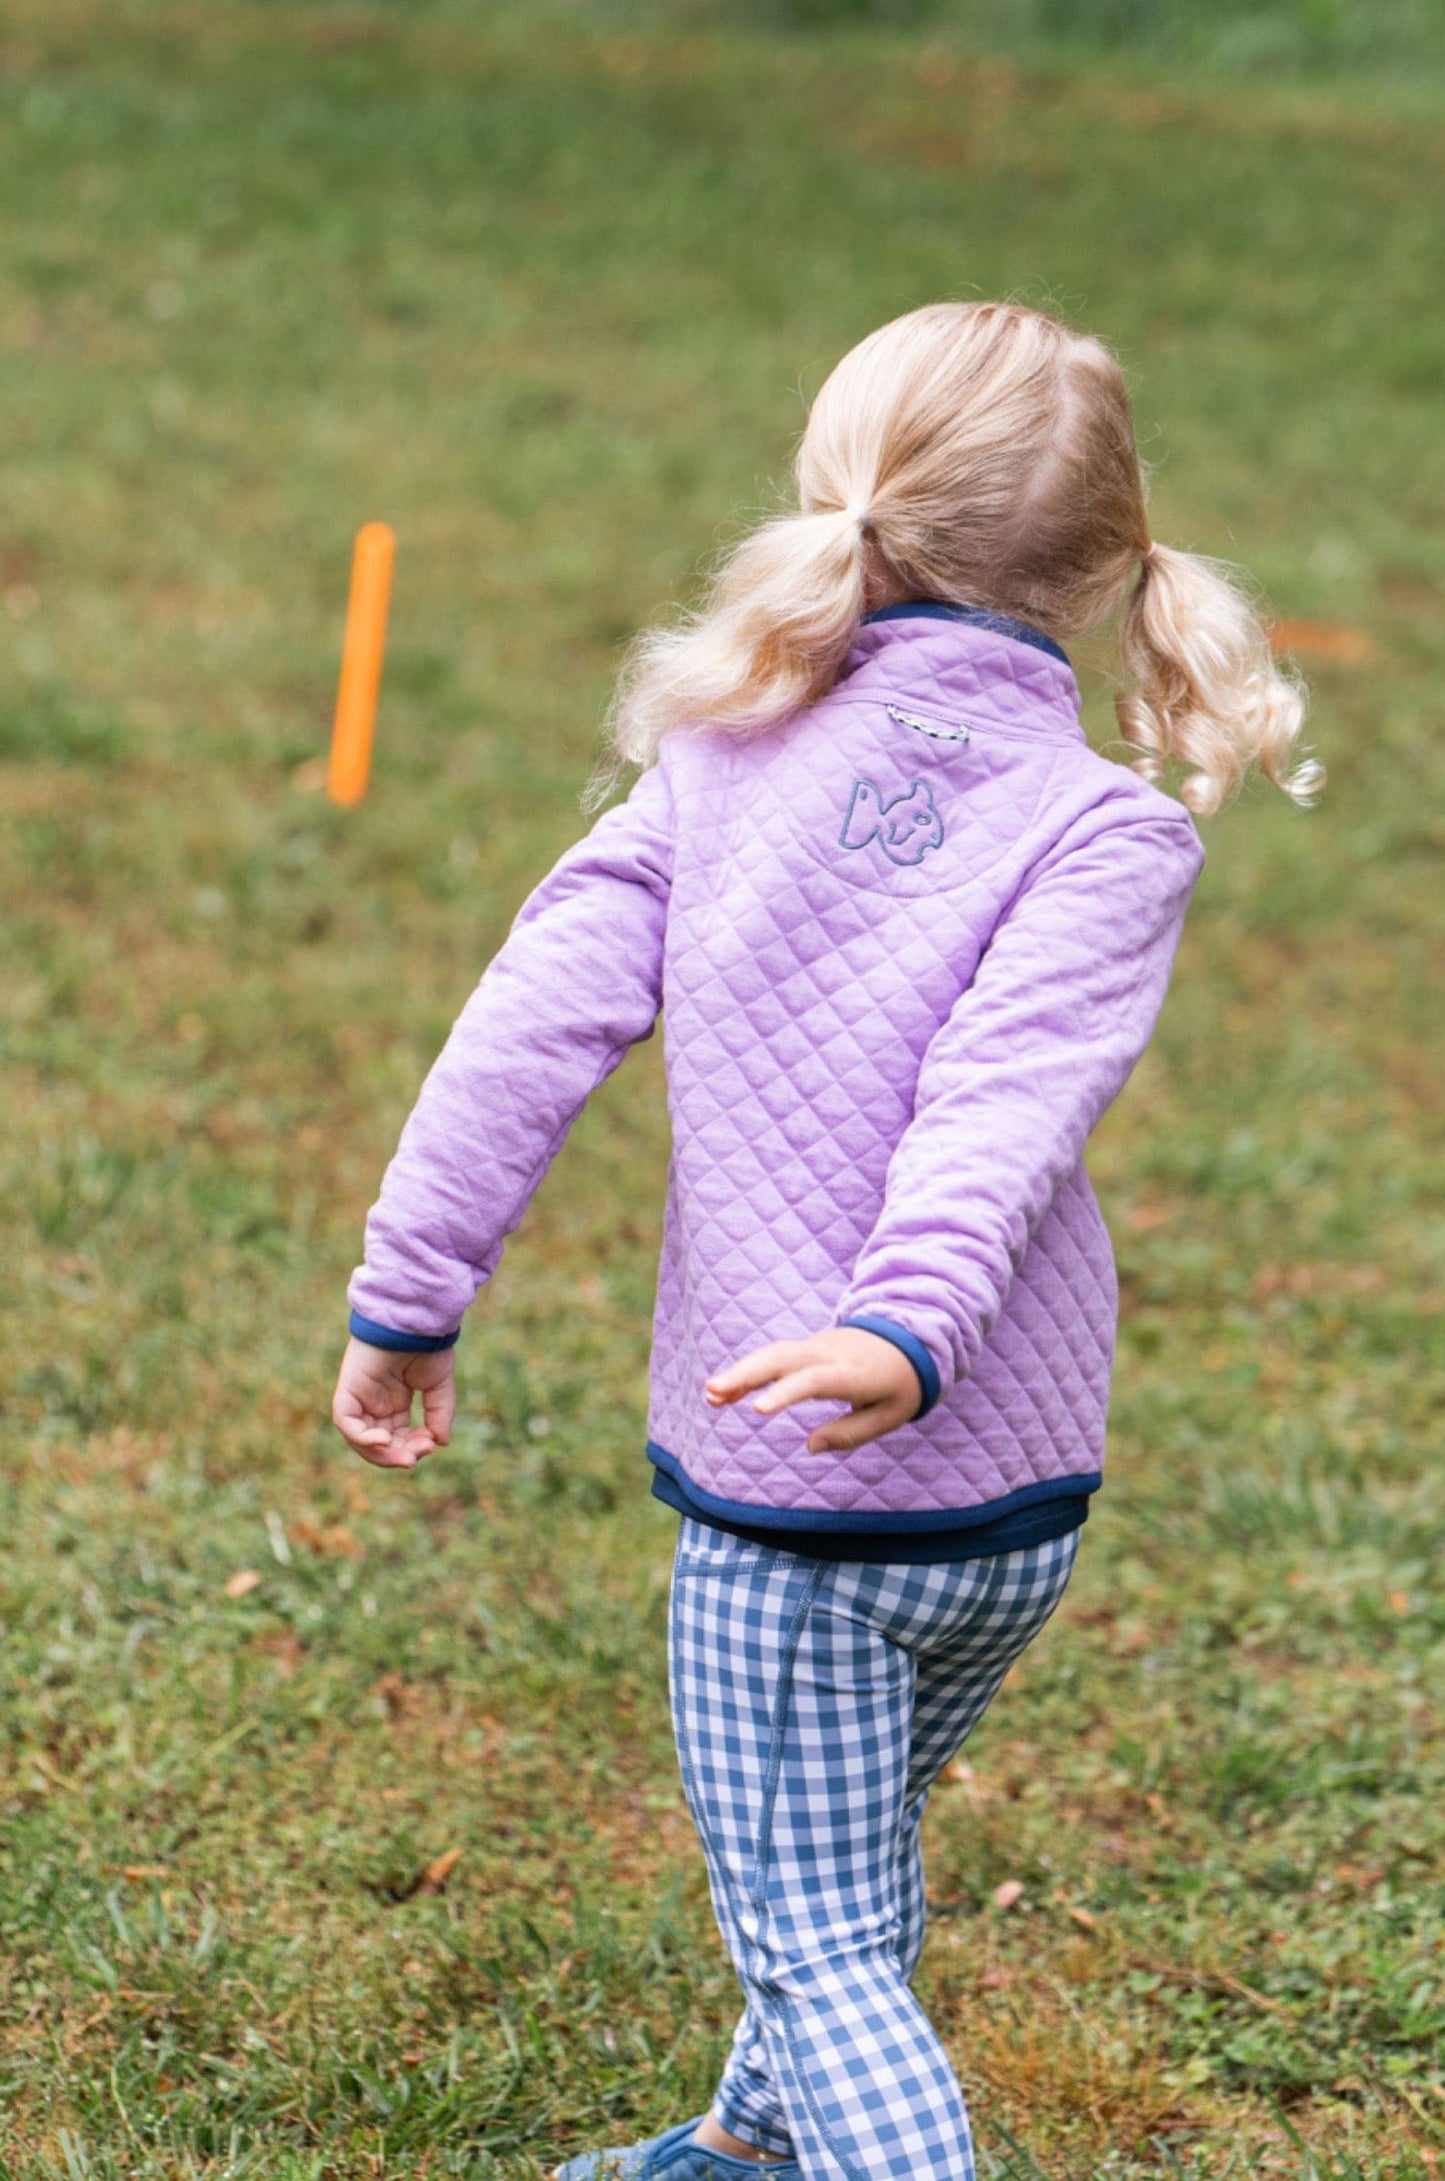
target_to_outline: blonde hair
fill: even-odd
[[[1134,686],[1116,699],[1120,725],[1139,772],[1156,781],[1171,758],[1189,768],[1180,794],[1196,814],[1214,812],[1254,765],[1301,804],[1324,779],[1318,764],[1291,762],[1306,706],[1302,687],[1275,664],[1265,629],[1238,580],[1219,563],[1152,543],[1127,388],[1118,362],[1103,344],[1034,309],[999,303],[937,303],[878,328],[839,362],[814,401],[796,460],[799,510],[767,520],[727,556],[700,608],[677,624],[639,636],[623,669],[608,725],[617,760],[650,763],[666,733],[694,726],[746,734],[777,722],[833,687],[869,603],[920,598],[986,608],[1025,620],[1059,640],[1090,630],[1115,611],[1134,577],[1120,629],[1121,658]]]

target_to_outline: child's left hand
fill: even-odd
[[[884,1435],[916,1416],[922,1396],[918,1373],[894,1343],[860,1328],[837,1327],[802,1340],[776,1343],[757,1349],[706,1381],[705,1398],[710,1406],[730,1405],[758,1387],[769,1387],[752,1404],[759,1413],[769,1415],[805,1399],[848,1402],[851,1413],[831,1420],[808,1433],[807,1449],[813,1453],[855,1448]]]

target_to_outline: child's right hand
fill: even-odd
[[[416,1353],[379,1348],[352,1337],[342,1361],[332,1408],[332,1420],[350,1446],[365,1459],[378,1467],[411,1469],[432,1450],[448,1444],[456,1405],[453,1350]],[[412,1425],[413,1396],[422,1396],[422,1425]]]

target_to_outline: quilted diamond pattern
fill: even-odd
[[[1085,1138],[1142,1051],[1160,1002],[1200,851],[1187,813],[1083,742],[1074,677],[1059,659],[1006,636],[941,618],[867,624],[831,696],[779,730],[739,742],[705,734],[674,737],[623,808],[609,813],[533,895],[430,1078],[375,1209],[351,1300],[367,1317],[414,1332],[451,1330],[592,1086],[663,1010],[674,1148],[655,1325],[649,1433],[705,1495],[748,1508],[866,1516],[952,1514],[1101,1466],[1115,1315],[1112,1252],[1081,1162]],[[925,1418],[851,1454],[808,1456],[806,1408],[764,1420],[748,1406],[708,1411],[702,1380],[748,1348],[862,1313],[890,1318],[922,1339],[938,1366],[943,1397]]]

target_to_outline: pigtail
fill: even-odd
[[[857,505],[776,517],[745,538],[722,565],[702,606],[677,626],[647,631],[637,639],[626,662],[610,716],[611,745],[622,761],[647,764],[667,731],[689,724],[738,733],[769,724],[814,701],[835,683],[863,616],[866,509]]]
[[[1137,687],[1116,700],[1123,738],[1139,753],[1135,769],[1156,782],[1171,757],[1191,769],[1180,787],[1183,801],[1198,816],[1210,815],[1237,790],[1252,764],[1301,805],[1307,805],[1324,783],[1324,768],[1313,760],[1292,763],[1307,704],[1303,686],[1275,663],[1264,624],[1228,570],[1222,564],[1156,544],[1149,548],[1124,613],[1120,639],[1123,662]]]

